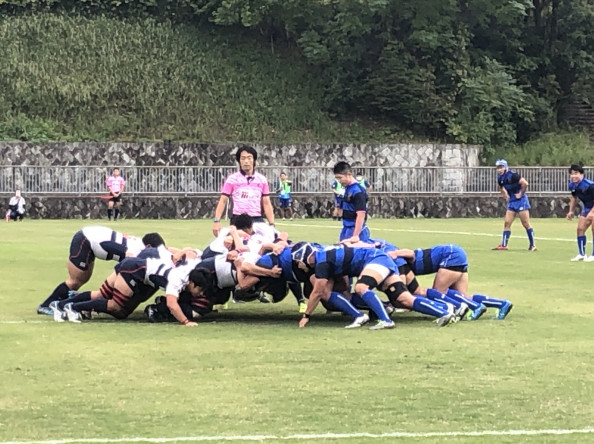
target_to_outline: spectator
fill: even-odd
[[[120,172],[119,168],[114,168],[112,171],[112,175],[107,178],[106,183],[109,193],[111,197],[108,201],[108,211],[107,209],[108,220],[111,221],[113,215],[113,220],[117,222],[120,212],[119,208],[121,204],[121,195],[124,190],[126,182],[124,178],[120,176]]]
[[[339,181],[335,179],[332,184],[332,188],[334,195],[334,207],[332,215],[332,219],[342,221],[342,201],[344,197],[345,188]]]
[[[6,221],[12,220],[17,221],[17,220],[22,221],[25,214],[25,207],[26,201],[21,195],[21,191],[17,189],[14,196],[10,198],[9,204],[9,208],[6,214]]]
[[[367,193],[369,195],[373,188],[369,181],[363,176],[362,172],[359,171],[356,175],[355,178],[356,180],[359,184]]]
[[[281,172],[276,192],[279,193],[279,199],[280,207],[279,209],[282,220],[285,220],[285,216],[289,218],[289,220],[293,220],[293,211],[291,205],[291,187],[292,181],[288,179],[285,172]]]
[[[262,215],[263,211],[270,226],[274,227],[274,212],[270,198],[269,184],[266,178],[255,171],[257,156],[256,150],[252,147],[244,145],[237,150],[236,159],[240,167],[239,171],[230,175],[225,181],[223,185],[220,198],[215,211],[213,222],[213,233],[216,237],[221,229],[220,221],[230,196],[233,204],[231,224],[234,224],[235,217],[245,213],[252,217],[255,231],[260,224],[260,229],[269,230],[265,225]]]

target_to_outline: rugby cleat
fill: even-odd
[[[64,305],[64,312],[68,321],[71,322],[77,323],[81,323],[81,317],[80,313],[79,313],[72,308],[72,303],[71,303]]]
[[[579,254],[569,260],[573,262],[582,261],[586,259],[586,256]]]
[[[435,321],[438,328],[439,327],[443,327],[448,325],[451,323],[456,322],[455,320],[456,316],[452,313],[448,313]]]
[[[461,303],[459,308],[457,308],[454,312],[454,321],[452,322],[457,322],[463,319],[467,314],[469,310],[469,308],[467,304],[463,303]]]
[[[47,315],[52,316],[53,314],[53,312],[51,308],[42,306],[41,305],[37,307],[37,314],[42,315]]]
[[[478,319],[487,311],[487,307],[485,305],[481,304],[477,309],[469,311],[467,318],[470,321],[474,321]]]
[[[537,249],[535,245],[531,245],[530,247],[529,245],[528,251],[537,251]]]
[[[59,322],[65,322],[66,314],[62,311],[61,311],[58,305],[59,301],[52,301],[49,306],[52,311],[54,321]]]
[[[347,329],[359,328],[369,322],[369,317],[366,313],[362,315],[355,318],[353,322],[345,327]]]
[[[508,300],[506,300],[504,304],[500,309],[498,314],[495,319],[501,320],[505,319],[513,307],[513,304]]]
[[[594,255],[592,255],[590,256],[586,257],[582,260],[585,262],[594,262]]]
[[[368,328],[371,330],[392,329],[396,328],[395,327],[395,323],[393,321],[387,322],[388,321],[379,320],[376,324]]]
[[[491,250],[504,251],[508,250],[508,247],[503,245],[499,245],[495,247]]]
[[[299,302],[299,313],[302,314],[306,312],[307,307],[307,303],[306,301],[303,301]]]

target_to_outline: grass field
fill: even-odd
[[[1,290],[0,329],[0,442],[175,442],[180,441],[296,443],[493,443],[594,442],[594,291],[589,281],[594,273],[594,263],[569,263],[575,252],[575,223],[557,219],[533,220],[539,251],[527,252],[528,241],[518,221],[514,226],[509,252],[490,251],[499,243],[503,220],[484,219],[432,220],[370,220],[372,236],[389,240],[401,247],[423,247],[452,242],[465,247],[470,259],[470,291],[513,300],[514,308],[505,321],[494,321],[492,309],[477,322],[463,322],[439,330],[428,318],[413,314],[397,314],[395,331],[344,330],[347,319],[317,310],[306,329],[297,329],[297,307],[292,295],[279,304],[233,304],[209,321],[190,329],[177,324],[148,324],[139,310],[127,321],[114,322],[105,317],[84,324],[59,323],[35,313],[35,308],[65,277],[65,264],[71,237],[80,227],[106,221],[34,220],[0,225]],[[210,240],[211,221],[174,221],[124,220],[112,225],[122,232],[137,234],[158,230],[172,247],[191,245],[203,248]],[[325,219],[279,224],[294,239],[331,243],[338,237],[339,224]],[[98,288],[114,264],[98,261],[89,288]]]

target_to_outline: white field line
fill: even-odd
[[[98,438],[92,438],[19,441],[0,441],[0,444],[61,444],[84,443],[117,443],[140,442],[155,443],[225,441],[252,441],[297,440],[309,440],[332,439],[336,440],[366,438],[374,439],[397,438],[435,438],[458,437],[503,436],[532,436],[555,435],[589,434],[594,433],[594,428],[588,427],[581,429],[552,429],[530,430],[479,431],[457,432],[431,432],[425,433],[391,432],[378,434],[370,433],[338,433],[278,435],[234,435],[171,437],[170,438],[160,437]]]
[[[464,231],[427,230],[415,229],[403,229],[381,228],[374,227],[369,229],[374,233],[378,231],[383,232],[421,233],[436,234],[445,234],[460,235],[477,236],[501,238],[501,232],[497,233],[468,232]],[[335,225],[320,225],[277,223],[277,225],[286,226],[293,226],[309,228],[324,228],[336,230],[338,234],[342,227]],[[536,240],[571,242],[576,242],[575,238],[571,239],[565,238],[551,238],[534,236]],[[512,235],[511,238],[525,238],[526,236],[522,228],[518,227],[517,231],[522,230],[522,235]],[[375,238],[379,236],[371,236]]]

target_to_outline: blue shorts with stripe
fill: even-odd
[[[522,211],[529,210],[531,207],[527,196],[525,195],[520,198],[520,199],[511,201],[513,200],[508,201],[507,209],[508,211],[512,211],[518,213]]]

